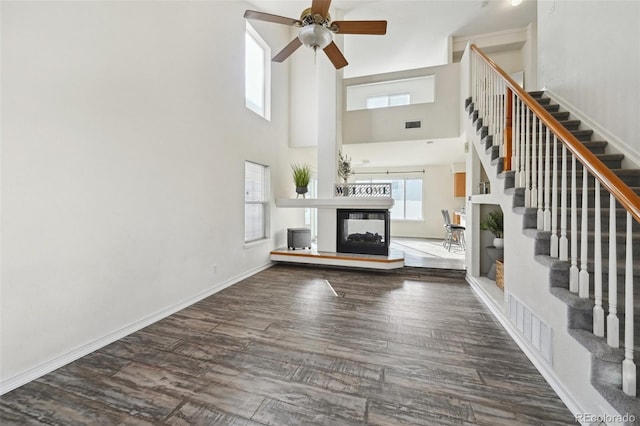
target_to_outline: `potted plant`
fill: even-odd
[[[292,164],[292,173],[294,182],[296,186],[296,190],[297,196],[302,195],[305,199],[305,195],[308,191],[308,187],[310,179],[311,174],[311,170],[309,165],[305,164],[301,165],[296,164]]]
[[[338,171],[337,169],[338,174],[343,180],[346,185],[348,178],[355,172],[351,167],[351,159],[347,155],[343,155],[341,151],[337,154],[339,155],[338,164]]]
[[[493,244],[496,248],[503,248],[504,244],[503,236],[504,232],[503,225],[503,212],[500,210],[493,210],[487,214],[480,224],[480,230],[487,230],[493,233],[494,237]]]

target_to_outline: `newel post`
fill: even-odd
[[[513,94],[511,88],[506,87],[506,94],[505,92],[506,100],[505,104],[504,143],[503,168],[504,172],[511,170],[512,142],[512,109]]]

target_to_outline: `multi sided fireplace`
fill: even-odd
[[[390,215],[388,210],[372,209],[337,209],[337,252],[344,253],[351,253],[381,255],[388,256],[390,239]]]

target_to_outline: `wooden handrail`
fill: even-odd
[[[637,194],[616,175],[563,126],[545,109],[539,104],[493,61],[474,44],[469,47],[477,54],[504,80],[506,84],[532,110],[548,129],[550,129],[587,170],[597,179],[606,190],[610,192],[625,209],[634,217],[636,221],[640,222],[640,195]]]

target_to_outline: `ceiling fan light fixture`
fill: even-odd
[[[316,24],[311,24],[300,29],[298,37],[303,44],[307,47],[313,48],[314,50],[323,49],[329,45],[332,41],[332,32],[324,26]]]

